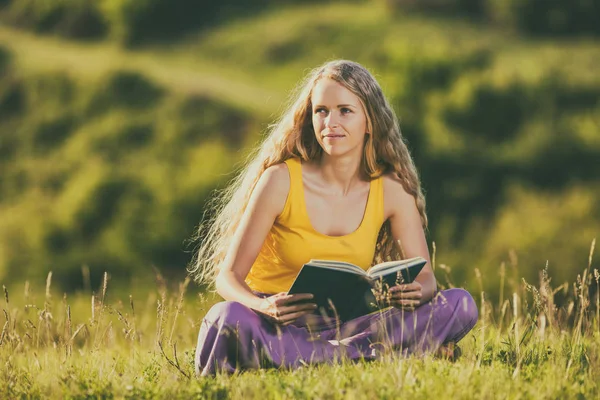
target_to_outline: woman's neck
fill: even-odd
[[[325,185],[331,189],[328,193],[339,195],[347,195],[361,180],[360,170],[361,162],[360,158],[354,156],[338,157],[334,157],[324,154],[320,161],[317,162],[318,171]]]

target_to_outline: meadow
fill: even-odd
[[[597,2],[553,2],[552,13],[541,0],[348,1],[256,1],[226,0],[231,8],[216,8],[217,2],[184,0],[135,0],[61,1],[0,0],[0,284],[3,288],[0,322],[0,398],[420,398],[579,399],[600,398],[600,331],[599,276],[594,246],[600,228],[600,86]],[[194,350],[201,318],[220,297],[185,278],[199,222],[206,218],[208,199],[229,181],[284,108],[291,89],[312,68],[337,57],[359,61],[374,73],[396,112],[423,182],[430,224],[427,233],[439,288],[466,287],[479,305],[480,321],[460,344],[464,355],[456,362],[430,356],[403,358],[392,352],[371,363],[308,366],[295,371],[265,370],[197,379],[193,373]]]
[[[480,318],[475,328],[460,343],[463,355],[456,361],[430,355],[404,357],[397,351],[388,351],[375,361],[354,363],[345,360],[329,365],[307,365],[297,370],[258,370],[196,378],[193,365],[196,337],[202,316],[219,297],[190,287],[190,279],[171,285],[158,272],[152,289],[141,282],[132,284],[133,294],[122,296],[111,293],[109,275],[105,274],[97,291],[61,295],[52,288],[52,274],[48,275],[45,288],[41,285],[36,289],[27,281],[20,292],[15,293],[4,287],[4,324],[0,337],[0,353],[4,361],[0,369],[0,398],[191,398],[238,399],[354,398],[358,399],[407,397],[421,399],[442,396],[459,399],[592,399],[600,396],[597,384],[600,379],[600,296],[590,296],[590,283],[600,280],[599,269],[591,269],[595,242],[590,249],[589,266],[579,275],[565,306],[560,308],[553,302],[556,291],[568,291],[569,287],[553,287],[545,269],[540,272],[540,282],[534,286],[524,280],[517,286],[506,285],[505,270],[500,277],[500,293],[507,298],[491,299],[482,292],[477,295]],[[438,282],[441,288],[453,286],[449,283]]]

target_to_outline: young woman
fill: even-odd
[[[425,202],[417,172],[400,131],[396,117],[374,77],[360,64],[344,60],[329,62],[314,70],[300,87],[295,100],[266,138],[243,171],[217,201],[216,216],[205,235],[190,272],[201,282],[215,283],[217,292],[227,301],[216,304],[206,315],[201,325],[195,359],[196,374],[203,375],[260,367],[281,367],[292,368],[311,363],[333,362],[342,359],[375,359],[386,348],[405,353],[447,351],[452,357],[454,346],[476,323],[478,316],[476,305],[469,293],[461,289],[437,291],[424,232],[427,224]],[[332,326],[318,319],[310,293],[287,295],[288,290],[303,264],[312,259],[331,259],[351,262],[365,269],[378,261],[416,257],[424,257],[428,262],[413,283],[391,287],[390,308]]]

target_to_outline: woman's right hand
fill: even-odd
[[[288,325],[300,317],[306,314],[312,313],[318,306],[314,303],[306,302],[314,297],[313,295],[308,293],[298,294],[288,294],[285,292],[281,292],[263,299],[259,305],[257,311],[267,316],[275,322],[284,325]]]

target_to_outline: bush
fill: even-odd
[[[490,0],[490,17],[500,22],[532,35],[547,36],[598,35],[600,34],[600,0],[573,0],[569,1],[557,0]]]
[[[25,92],[22,80],[15,76],[11,63],[11,53],[5,48],[0,46],[0,128],[4,123],[8,123],[20,114],[26,108]],[[17,139],[12,128],[9,134],[4,135],[0,140],[0,163],[10,160],[14,154]]]
[[[138,73],[117,71],[94,83],[81,84],[62,72],[28,75],[12,73],[0,77],[0,113],[6,115],[0,121],[0,279],[43,279],[50,269],[64,290],[81,287],[81,267],[88,264],[93,281],[107,271],[115,278],[126,278],[153,265],[164,273],[183,273],[189,258],[184,245],[203,215],[203,205],[211,191],[224,180],[237,156],[238,141],[247,137],[254,117],[224,103],[205,97],[173,95]]]
[[[57,33],[62,36],[77,39],[93,39],[105,36],[108,27],[97,6],[97,1],[67,0],[40,1],[36,0],[12,0],[8,6],[8,11],[4,14],[6,22],[18,27],[44,33],[49,32]]]
[[[221,1],[205,0],[24,0],[0,0],[0,4],[6,3],[7,12],[3,14],[3,20],[11,25],[37,32],[50,32],[74,39],[95,39],[110,36],[126,46],[133,46],[148,42],[159,42],[175,38],[193,30],[208,28],[231,18],[244,17],[271,7],[281,6],[281,4],[304,3],[299,0],[276,1],[272,0],[225,0]]]
[[[484,22],[492,21],[499,25],[528,34],[542,36],[600,35],[600,0],[574,0],[570,1],[558,0],[385,0],[387,7],[394,12],[403,10],[418,11],[443,15],[466,16],[478,19]]]
[[[5,48],[1,46],[0,47],[0,73],[4,73],[8,68],[10,64],[11,55],[9,51]]]
[[[108,110],[122,108],[143,110],[153,106],[164,96],[164,90],[149,80],[143,75],[137,72],[129,71],[117,71],[111,73],[103,79],[98,88],[94,91],[87,107],[88,114],[93,114],[102,113]]]
[[[259,12],[268,8],[294,3],[306,3],[306,1],[294,0],[277,1],[273,0],[224,0],[220,1],[206,0],[100,0],[100,7],[110,25],[111,35],[123,44],[131,46],[150,41],[160,42],[180,36],[192,30],[205,29],[232,18],[243,17]]]
[[[3,76],[0,76],[0,125],[10,119],[17,116],[24,111],[26,102],[25,99],[23,84],[20,79],[16,78],[12,74],[3,72],[0,64],[0,71]],[[0,149],[2,146],[2,142],[0,142]]]
[[[483,15],[484,9],[484,0],[384,0],[387,7],[391,10],[395,12],[402,10],[427,12],[445,15],[451,14],[456,15],[466,15],[474,17],[479,17]]]

